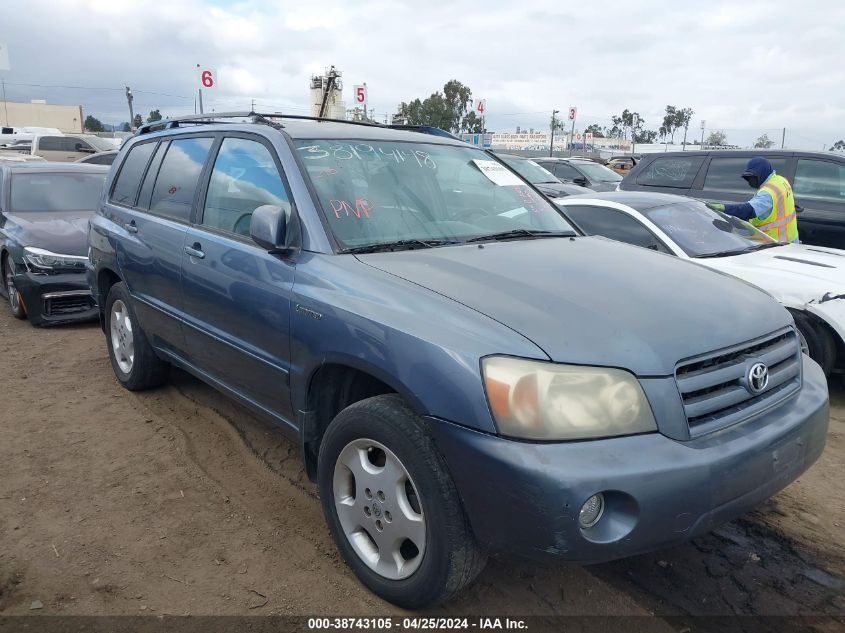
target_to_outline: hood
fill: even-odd
[[[745,171],[752,173],[756,176],[759,183],[762,184],[770,176],[773,171],[773,168],[771,164],[766,158],[760,157],[753,157],[748,163]]]
[[[535,183],[534,185],[540,192],[549,197],[555,198],[586,193],[590,193],[594,190],[574,184],[573,183]]]
[[[703,264],[744,280],[765,290],[781,302],[791,307],[802,307],[807,303],[819,301],[827,292],[836,295],[845,294],[845,251],[820,247],[797,244],[790,244],[735,256],[698,260]]]
[[[792,323],[790,315],[767,294],[740,281],[673,257],[597,237],[580,237],[509,241],[357,256],[362,262],[448,297],[502,323],[531,340],[556,362],[625,368],[641,376],[670,376],[679,360],[747,341]]]
[[[21,245],[41,248],[59,254],[86,256],[87,252],[88,219],[93,216],[93,212],[74,211],[70,212],[32,212],[8,215],[3,228]]]

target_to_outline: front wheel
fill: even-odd
[[[474,579],[484,565],[485,557],[476,544],[456,489],[444,461],[420,420],[396,394],[373,397],[347,407],[332,422],[321,444],[318,465],[319,484],[322,506],[332,534],[344,559],[361,581],[373,592],[388,601],[408,609],[425,607],[453,596]]]
[[[14,280],[15,266],[11,256],[7,253],[3,262],[2,271],[3,269],[4,285],[12,314],[15,318],[22,319],[26,319],[26,312],[20,293],[16,287]]]
[[[792,312],[799,335],[802,352],[818,363],[824,371],[825,375],[829,376],[835,364],[836,358],[836,346],[831,336],[822,326],[818,326],[805,314],[798,312]]]

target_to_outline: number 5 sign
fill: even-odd
[[[216,87],[217,83],[217,71],[214,69],[200,69],[200,79],[201,87],[205,89],[212,89]]]
[[[354,100],[357,105],[362,106],[366,106],[367,102],[367,88],[366,83],[362,85],[357,85],[353,86],[354,94]]]

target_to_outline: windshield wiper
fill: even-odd
[[[432,240],[406,239],[389,242],[371,244],[343,249],[338,252],[346,254],[351,253],[370,253],[401,250],[411,250],[417,248],[432,248],[438,246],[461,243],[456,240],[446,240],[438,239]]]
[[[479,236],[466,240],[467,243],[477,242],[490,240],[494,241],[512,239],[523,237],[535,238],[540,237],[574,237],[578,235],[575,232],[569,231],[532,230],[526,229],[514,229],[507,231]]]
[[[694,258],[711,258],[738,255],[779,246],[785,245],[779,241],[774,243],[769,243],[754,245],[741,249],[720,251],[698,255]]]

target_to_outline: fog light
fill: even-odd
[[[602,492],[592,496],[584,503],[579,512],[579,525],[583,528],[589,528],[595,525],[601,519],[604,508],[604,498]]]

